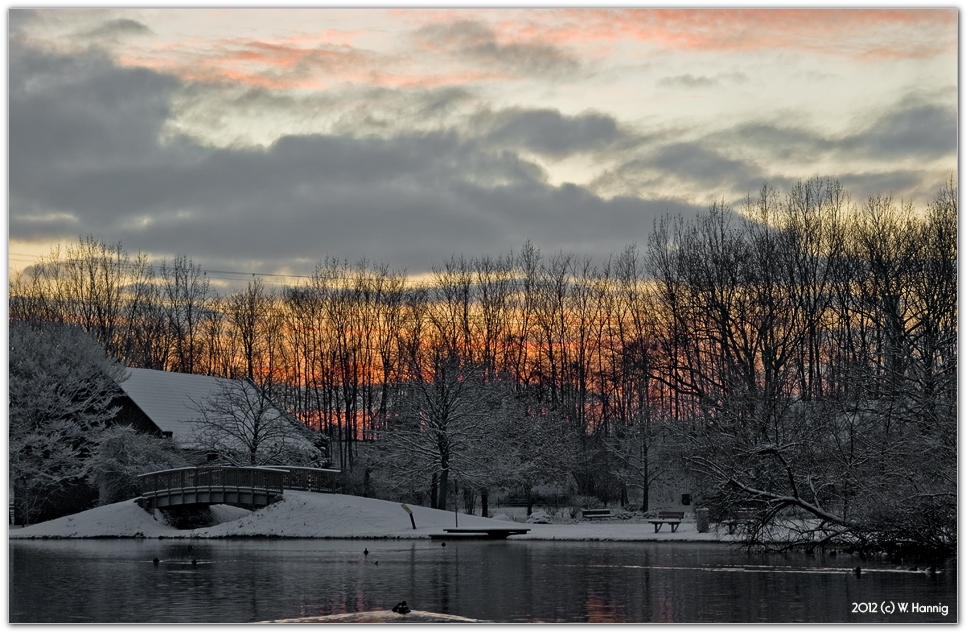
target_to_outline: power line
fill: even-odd
[[[300,278],[310,279],[314,276],[308,275],[287,274],[273,273],[252,273],[236,271],[207,270],[208,273],[228,274],[249,276],[256,277],[277,277]]]
[[[222,277],[217,275],[234,275],[246,278],[261,278],[266,279],[275,284],[284,284],[284,279],[301,280],[312,280],[317,278],[315,274],[310,275],[291,273],[275,273],[210,269],[204,268],[199,265],[199,270],[210,279],[221,281],[238,282],[243,280],[236,277]],[[48,255],[32,255],[21,253],[8,253],[9,260],[25,263],[47,263],[56,264],[77,262],[77,258],[55,259]],[[411,288],[427,283],[431,286],[436,286],[432,278],[426,279],[421,279],[410,276],[404,271],[387,273],[390,278],[402,274],[404,285]],[[320,276],[322,280],[344,282],[357,280],[358,276],[341,274],[333,274],[325,269]],[[111,263],[131,271],[138,271],[141,267],[130,261],[119,261],[111,259]],[[147,264],[154,277],[160,277],[159,268],[168,260],[162,260],[162,264]],[[586,281],[593,281],[597,279],[593,277],[588,280],[570,277],[566,282],[569,285]],[[474,287],[479,287],[482,283],[474,279],[469,284]],[[346,270],[347,266],[339,264],[340,269]],[[512,281],[518,277],[514,276],[504,281]]]

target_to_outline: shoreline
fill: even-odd
[[[20,528],[8,527],[8,540],[91,539],[261,539],[428,540],[456,524],[453,512],[409,505],[412,517],[396,502],[345,495],[291,491],[282,501],[254,511],[228,506],[211,506],[213,524],[206,527],[179,529],[168,523],[165,514],[145,511],[133,499],[92,509],[72,515]],[[620,520],[549,523],[529,523],[460,513],[458,523],[461,528],[488,529],[528,529],[529,533],[511,535],[508,541],[664,542],[690,542],[741,543],[741,535],[724,535],[724,529],[713,524],[708,532],[698,533],[695,522],[685,521],[672,533],[666,525],[657,533],[647,520]]]
[[[248,540],[347,540],[390,541],[431,540],[430,536],[420,535],[413,536],[393,535],[337,536],[329,535],[307,536],[289,536],[274,534],[257,534],[202,536],[189,534],[145,536],[131,535],[103,535],[81,536],[46,535],[32,535],[21,537],[8,535],[8,541],[32,541],[93,540],[197,540],[201,541]],[[653,543],[674,544],[715,544],[737,546],[746,545],[740,540],[728,540],[720,538],[677,538],[673,539],[639,538],[577,537],[568,538],[554,537],[543,537],[535,535],[521,538],[493,539],[471,539],[475,543],[528,542],[532,541],[549,542]],[[453,543],[464,539],[453,539]]]

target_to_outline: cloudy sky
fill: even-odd
[[[158,259],[186,254],[210,270],[304,274],[326,257],[376,261],[417,274],[455,254],[470,257],[514,252],[528,239],[547,254],[561,250],[602,259],[633,243],[644,246],[654,218],[667,213],[691,213],[718,199],[737,204],[767,183],[783,191],[797,180],[820,176],[840,179],[856,201],[878,192],[923,205],[957,169],[957,10],[721,9],[122,9],[10,10],[9,19],[9,251],[12,269],[20,268],[55,244],[88,235]]]

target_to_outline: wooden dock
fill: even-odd
[[[511,528],[446,528],[444,530],[445,534],[430,534],[431,539],[435,540],[452,539],[486,539],[493,540],[506,539],[511,535],[521,535],[526,534],[531,530],[527,528],[521,528],[519,529]]]

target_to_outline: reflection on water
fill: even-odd
[[[414,609],[441,612],[500,622],[528,621],[563,622],[956,622],[956,568],[950,560],[934,574],[845,556],[811,558],[798,554],[754,554],[717,544],[497,541],[451,542],[445,547],[431,541],[265,540],[190,541],[154,540],[98,540],[94,541],[11,541],[9,548],[9,601],[11,622],[248,622],[390,608],[403,599]],[[913,604],[932,607],[934,612],[909,614]],[[859,577],[849,571],[859,564],[863,570]],[[907,614],[898,613],[897,604],[906,604]],[[893,614],[879,612],[892,602]],[[941,605],[948,608],[947,616],[937,612]]]

